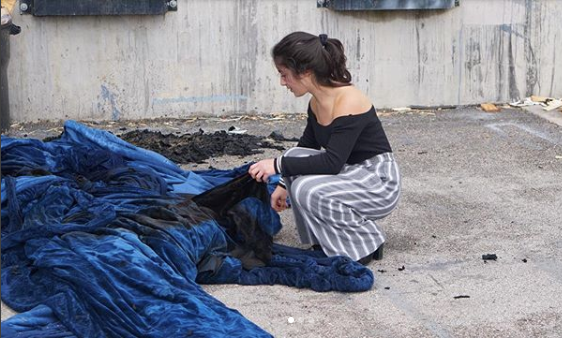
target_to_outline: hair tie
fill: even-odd
[[[326,34],[321,34],[319,35],[320,41],[323,47],[325,47],[327,43],[328,37],[328,35]]]

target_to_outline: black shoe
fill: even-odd
[[[379,246],[379,247],[372,255],[374,260],[382,260],[383,258],[384,243]]]
[[[321,245],[317,244],[312,245],[309,249],[311,251],[322,251],[322,249]]]
[[[379,246],[379,247],[376,251],[358,260],[357,262],[363,265],[367,265],[368,264],[373,260],[382,260],[383,257],[384,243]]]

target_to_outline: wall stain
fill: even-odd
[[[520,93],[517,87],[516,78],[516,68],[513,49],[514,49],[513,43],[512,34],[509,34],[508,47],[508,53],[509,75],[508,73],[509,79],[509,94],[512,101],[520,99]]]
[[[503,87],[504,82],[503,59],[503,53],[504,47],[502,30],[501,25],[497,31],[496,31],[492,40],[492,46],[498,46],[497,53],[497,59],[495,60],[497,67],[496,80],[497,82],[496,101],[501,102],[504,92],[504,85]]]
[[[425,28],[425,24],[422,20],[425,18],[420,14],[418,14],[417,17],[415,30],[416,36],[417,67],[418,91],[420,91],[422,87],[422,83],[424,82],[428,58],[429,58],[427,44],[428,46],[427,40],[422,41],[423,35],[423,29]],[[428,36],[426,34],[425,38]]]
[[[555,68],[556,62],[556,53],[557,49],[555,48],[553,48],[553,60],[552,65],[553,63],[553,68],[551,74],[550,89],[549,96],[551,97],[553,96],[554,84],[555,74],[556,66]],[[555,35],[554,40],[552,41],[557,41],[558,35]]]
[[[536,19],[539,24],[539,30],[542,19],[542,14],[540,9],[533,6],[533,1],[527,0],[526,3],[525,24],[524,33],[524,46],[525,44],[524,52],[526,64],[526,96],[528,97],[534,94],[535,89],[538,85],[538,93],[541,93],[540,84],[538,81],[538,71],[540,67],[539,63],[535,55],[531,41],[531,37],[535,29],[533,24],[534,20],[533,19],[536,15]],[[540,43],[540,38],[538,40]]]
[[[361,36],[360,31],[361,30],[357,29],[357,33],[356,50],[356,57],[357,61],[360,61],[361,59]]]
[[[525,39],[526,39],[525,35],[522,34],[513,29],[512,25],[510,24],[502,24],[498,26],[500,31],[508,33],[509,35],[513,35],[520,38]]]
[[[105,85],[101,85],[101,97],[103,101],[104,102],[108,102],[111,108],[111,119],[115,121],[119,120],[121,113],[117,106],[115,95],[115,94],[110,91]],[[103,110],[102,105],[98,103],[98,108],[100,108],[100,110]]]
[[[461,24],[461,27],[459,31],[458,44],[459,48],[458,49],[458,72],[457,77],[458,75],[457,97],[457,104],[461,104],[462,100],[462,95],[463,67],[462,67],[464,55],[463,53],[464,33],[465,29],[464,24]]]
[[[482,84],[485,82],[481,65],[482,63],[482,51],[480,35],[483,30],[479,29],[476,30],[472,30],[471,33],[467,39],[466,47],[466,60],[464,64],[467,75],[467,79],[466,82],[471,85],[468,88],[471,94],[477,92],[478,97],[480,100],[484,99],[484,93]]]
[[[517,37],[525,39],[525,37],[513,29],[513,17],[512,22],[508,25],[504,24],[496,26],[499,37],[499,53],[497,62],[498,68],[498,88],[500,89],[497,94],[497,100],[501,101],[503,97],[503,81],[507,80],[507,87],[509,100],[514,101],[520,99],[520,93],[517,87],[516,66],[514,52],[514,37],[517,38]],[[507,63],[507,73],[504,71],[504,63]]]
[[[256,43],[247,43],[247,41],[258,41],[259,35],[259,29],[257,23],[257,0],[247,1],[249,0],[239,0],[237,4],[238,18],[238,29],[239,35],[245,37],[237,42],[237,47],[238,51],[237,64],[237,70],[238,74],[235,75],[236,80],[237,94],[242,97],[250,96],[255,92],[261,90],[257,84],[256,79],[256,66],[259,54]],[[235,111],[251,112],[251,109],[247,105],[247,100],[237,99]]]
[[[420,40],[419,27],[417,24],[415,28],[416,34],[416,42],[417,60],[418,80],[418,89],[420,88],[422,80],[421,79],[421,72],[422,66],[421,62],[420,49]],[[418,19],[419,21],[419,16]]]

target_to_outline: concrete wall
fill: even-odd
[[[162,117],[184,117],[195,114],[217,115],[239,113],[303,112],[308,99],[296,99],[282,87],[269,55],[271,47],[285,34],[297,30],[327,34],[342,40],[347,50],[349,66],[356,85],[368,92],[377,107],[395,107],[411,105],[443,105],[474,104],[486,101],[506,102],[533,94],[562,97],[562,56],[556,54],[562,40],[562,0],[461,0],[461,6],[447,11],[339,12],[316,8],[316,0],[179,0],[177,12],[169,12],[165,16],[97,17],[37,17],[15,14],[14,22],[22,27],[22,33],[11,40],[11,58],[9,70],[11,116],[15,122],[42,119],[128,119]]]

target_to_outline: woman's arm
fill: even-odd
[[[369,121],[368,113],[363,115],[347,116],[342,117],[333,122],[333,127],[328,144],[326,146],[326,152],[320,154],[307,157],[283,157],[280,161],[281,172],[284,177],[288,176],[314,174],[324,174],[331,175],[339,173],[344,165],[347,161],[356,143],[358,138]]]

